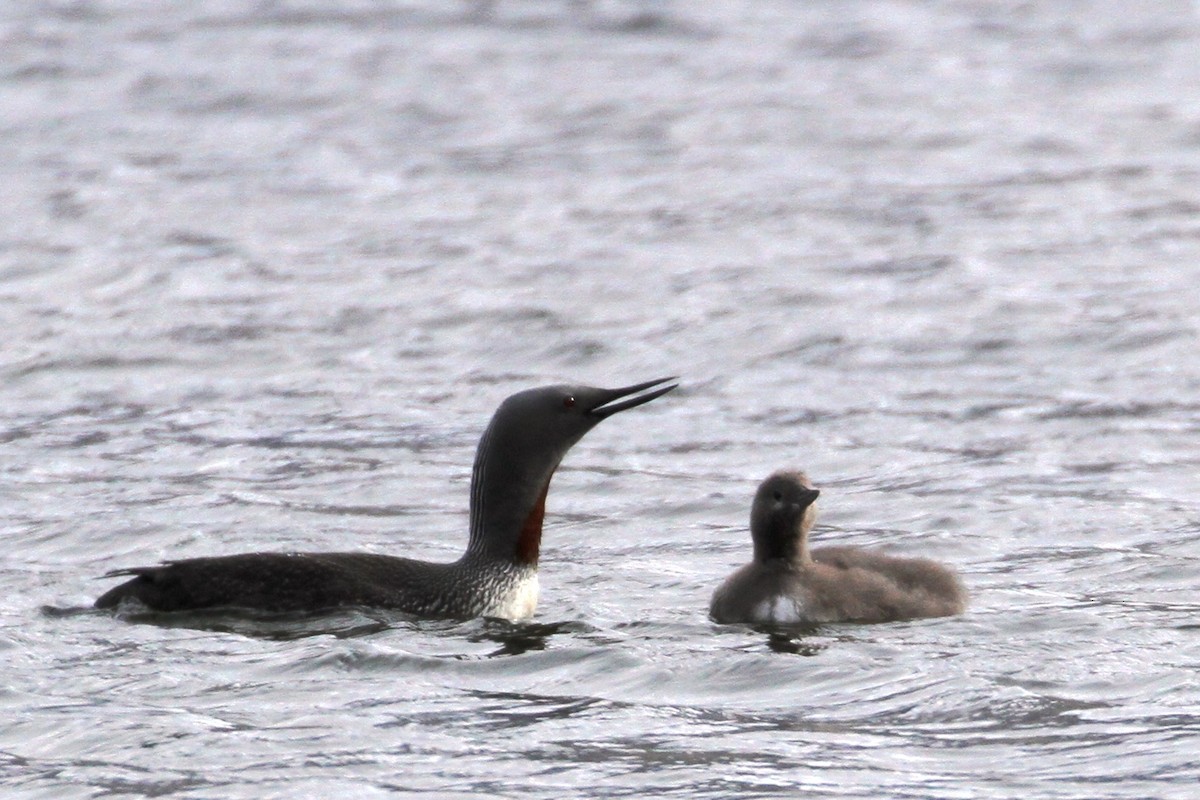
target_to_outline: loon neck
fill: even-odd
[[[537,565],[538,561],[543,522],[545,513],[545,504],[549,488],[548,478],[538,498],[527,516],[518,536],[515,549],[516,558],[518,562],[533,566]]]
[[[806,564],[812,561],[807,542],[808,528],[802,523],[794,527],[782,524],[777,520],[773,520],[753,531],[754,557],[756,561],[763,562],[779,559],[789,563]]]
[[[466,555],[536,568],[538,561],[547,494],[551,479],[558,463],[537,463],[537,459],[506,457],[489,446],[489,428],[479,446],[473,471],[470,504],[470,537]]]

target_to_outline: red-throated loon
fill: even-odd
[[[713,594],[709,615],[718,623],[805,624],[846,621],[879,622],[959,614],[965,609],[966,594],[954,571],[928,559],[890,557],[877,551],[848,547],[824,547],[809,551],[807,539],[816,517],[815,502],[819,494],[803,472],[780,471],[767,478],[758,488],[751,512],[751,529],[755,560],[731,574]]]
[[[666,378],[617,389],[562,385],[537,388],[511,395],[497,409],[478,446],[471,479],[469,541],[465,554],[453,563],[435,563],[368,553],[256,553],[187,559],[111,572],[104,577],[132,575],[132,579],[109,590],[94,603],[97,608],[114,608],[128,599],[156,611],[238,608],[271,611],[313,611],[344,606],[382,607],[428,618],[466,618],[485,616],[516,620],[532,617],[538,598],[537,566],[547,492],[553,473],[568,450],[604,418],[653,400],[677,387]]]

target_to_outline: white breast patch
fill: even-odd
[[[514,621],[526,620],[533,616],[539,598],[539,584],[537,574],[535,573],[517,583],[509,593],[484,614],[488,616]]]
[[[753,617],[755,622],[778,624],[792,624],[801,622],[803,618],[800,607],[794,599],[784,596],[778,595],[762,601],[754,608]]]

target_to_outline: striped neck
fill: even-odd
[[[480,441],[473,469],[470,503],[470,537],[466,554],[537,568],[546,500],[551,478],[558,464],[558,453],[552,458],[528,452],[509,452],[495,434],[496,420],[492,421]]]

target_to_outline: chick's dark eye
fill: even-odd
[[[574,396],[567,396],[563,398],[563,408],[570,409],[574,407],[576,402]]]
[[[778,501],[782,500],[783,495],[779,490],[773,491],[773,496],[774,500]]]

